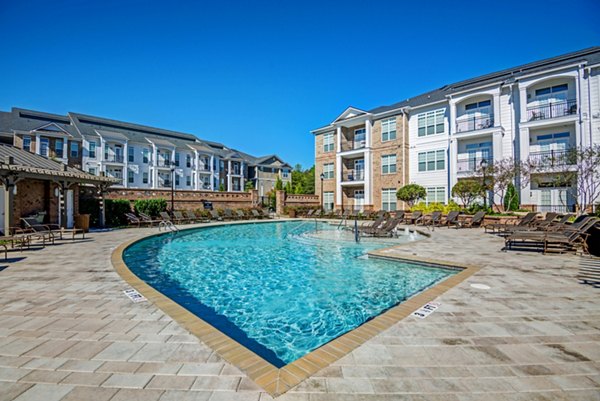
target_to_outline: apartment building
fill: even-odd
[[[272,188],[271,177],[257,176],[255,172],[267,168],[285,183],[291,180],[291,167],[275,155],[255,157],[215,142],[200,139],[194,135],[77,113],[69,113],[65,116],[16,108],[8,112],[0,112],[0,141],[81,169],[92,174],[117,178],[119,182],[115,187],[147,189],[170,189],[172,185],[176,190],[244,191],[249,180],[256,189]]]
[[[395,169],[396,186],[390,186],[390,190],[410,182],[425,186],[427,193],[426,202],[446,202],[451,199],[451,189],[458,180],[476,176],[481,166],[505,158],[533,161],[541,167],[527,185],[518,185],[522,206],[541,211],[571,211],[575,205],[574,191],[564,183],[557,186],[555,161],[570,148],[600,143],[600,47],[594,47],[447,85],[440,88],[391,105],[368,111],[352,110],[371,123],[381,114],[396,113],[408,121],[407,137],[404,143],[409,144],[406,167]],[[347,165],[343,146],[344,130],[336,128],[341,124],[337,119],[328,126],[313,131],[315,138],[317,171],[325,171],[323,203],[328,207],[342,207],[345,176],[341,173]],[[391,173],[378,165],[379,160],[375,157],[368,162],[365,156],[364,176],[369,178],[369,190],[373,195],[385,189],[376,183],[377,179]],[[390,203],[372,196],[369,201],[354,203],[357,208],[388,209]],[[366,142],[365,148],[373,147],[378,136],[372,134]]]

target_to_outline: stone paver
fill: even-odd
[[[481,271],[436,299],[443,305],[425,319],[407,317],[277,399],[285,401],[368,400],[437,400],[450,401],[554,399],[559,400],[600,400],[600,301],[598,290],[576,282],[578,256],[545,256],[535,253],[501,252],[502,240],[478,230],[435,229],[430,239],[385,251],[393,256],[429,258],[481,266]],[[23,260],[10,263],[0,273],[0,400],[96,400],[163,400],[272,400],[271,396],[149,302],[134,304],[121,292],[128,287],[115,272],[110,262],[111,251],[120,243],[150,233],[153,229],[131,229],[90,234],[85,242],[64,241],[41,250],[23,252]],[[489,291],[470,287],[472,282],[490,285]]]

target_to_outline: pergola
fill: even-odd
[[[0,144],[0,182],[4,187],[4,225],[3,229],[6,236],[10,231],[11,223],[13,219],[15,188],[17,183],[23,180],[30,179],[49,181],[55,183],[58,189],[58,198],[61,218],[59,223],[62,227],[66,227],[67,219],[65,196],[66,191],[74,185],[79,184],[89,185],[95,187],[100,198],[100,224],[104,225],[105,219],[104,194],[111,185],[119,181],[115,178],[103,176],[95,176],[84,172],[78,169],[33,153],[8,145]]]

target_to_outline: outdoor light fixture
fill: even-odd
[[[322,173],[320,174],[321,186],[321,192],[320,197],[323,208],[324,207],[323,190],[323,181],[325,177],[324,173]]]

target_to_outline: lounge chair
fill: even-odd
[[[537,215],[537,212],[528,212],[525,216],[518,220],[510,220],[503,223],[494,223],[488,224],[484,226],[485,232],[491,231],[492,232],[500,232],[504,231],[508,228],[521,227],[527,227],[533,222]]]
[[[411,212],[410,215],[405,215],[403,219],[403,222],[407,224],[411,224],[415,223],[416,225],[416,221],[422,216],[422,212],[420,211],[414,211],[416,212]]]
[[[236,211],[236,212],[238,219],[246,219],[248,218],[244,212],[243,210],[239,209],[237,210]]]
[[[137,216],[132,213],[126,213],[124,214],[128,221],[128,224],[131,225],[136,225],[139,229],[144,222]]]
[[[566,226],[559,231],[523,231],[514,233],[506,237],[505,242],[505,249],[509,250],[515,247],[534,248],[542,248],[544,253],[575,251],[581,247],[583,253],[589,253],[587,245],[588,230],[599,222],[596,217],[586,216],[569,226]]]
[[[148,215],[144,213],[140,212],[138,212],[139,217],[141,218],[143,222],[147,224],[151,227],[156,223],[157,224],[158,224],[164,220],[162,219],[154,219]]]
[[[226,220],[236,220],[239,218],[235,215],[234,215],[232,210],[228,208],[224,209],[224,216]]]
[[[363,225],[358,228],[358,231],[362,233],[371,233],[375,231],[384,223],[385,219],[385,215],[383,215],[378,218],[372,222],[368,223],[364,223]],[[354,229],[352,226],[352,231],[354,231]]]
[[[160,221],[164,221],[174,223],[174,222],[171,217],[168,213],[163,211],[164,212],[160,212],[159,214],[162,220]]]
[[[173,211],[173,215],[174,219],[177,223],[191,223],[190,219],[186,217],[182,214],[182,212],[177,211]]]
[[[264,217],[255,209],[251,209],[251,212],[250,210],[252,217],[253,217],[257,219],[261,219]]]
[[[482,224],[484,220],[485,216],[485,212],[484,211],[480,211],[471,216],[467,216],[465,219],[461,220],[457,220],[455,223],[455,227],[458,228],[471,228],[480,227]]]
[[[513,233],[519,231],[536,231],[543,230],[551,225],[554,221],[558,215],[558,213],[548,212],[545,218],[541,220],[535,220],[531,221],[529,225],[523,226],[507,226],[501,234],[508,234]]]
[[[306,217],[311,217],[315,211],[315,209],[309,209],[305,215],[303,216]]]
[[[261,214],[263,218],[270,219],[272,219],[273,218],[268,211],[266,211],[263,209],[258,209],[259,214]]]
[[[379,228],[375,230],[371,233],[368,233],[368,235],[376,237],[389,237],[393,236],[394,229],[396,229],[396,228],[400,222],[400,219],[396,218],[392,218],[387,221]]]
[[[29,235],[30,239],[35,239],[42,240],[44,247],[47,240],[53,244],[55,243],[56,233],[47,226],[38,224],[37,219],[27,218],[20,218],[24,223],[24,228],[20,229],[16,228],[13,232],[16,234]]]
[[[591,284],[597,287],[600,286],[600,258],[582,258],[580,261],[577,277],[580,281],[587,284]]]
[[[63,235],[67,234],[71,234],[71,239],[74,240],[77,234],[81,234],[83,239],[85,239],[85,230],[78,228],[64,228],[57,224],[40,224],[36,218],[21,218],[24,224],[25,228],[29,228],[38,227],[35,231],[42,231],[47,230],[51,232],[54,236],[54,238],[63,239]],[[54,243],[54,241],[51,242]]]
[[[452,225],[457,221],[460,214],[460,212],[458,211],[450,211],[445,218],[444,217],[440,223],[441,226],[448,226]]]
[[[219,214],[217,211],[213,210],[209,210],[209,212],[211,216],[211,220],[222,221],[223,221],[223,219]]]
[[[422,216],[415,221],[415,225],[420,224],[424,226],[432,225],[431,226],[439,225],[441,220],[442,215],[442,211],[435,211],[430,215],[426,215]]]

